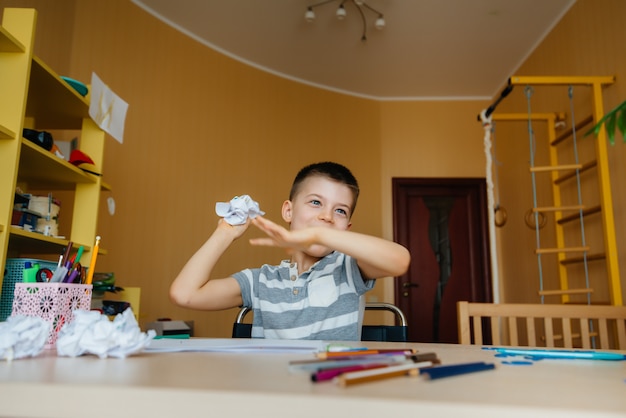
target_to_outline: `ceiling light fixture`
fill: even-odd
[[[367,22],[365,12],[369,11],[376,14],[378,16],[374,24],[375,28],[380,30],[384,28],[386,24],[383,14],[363,1],[355,0],[325,0],[308,6],[304,17],[307,22],[313,22],[316,18],[314,8],[330,3],[334,1],[338,1],[339,5],[335,13],[338,20],[344,20],[348,14],[345,7],[346,4],[353,4],[358,11],[362,21],[362,28],[363,26],[361,41],[367,41]]]

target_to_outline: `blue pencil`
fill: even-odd
[[[438,366],[429,368],[421,369],[419,374],[426,374],[431,380],[459,375],[476,372],[495,369],[495,365],[493,363],[477,362],[472,363],[467,363],[450,365]]]
[[[618,353],[583,350],[562,350],[540,349],[528,349],[506,348],[493,348],[497,353],[509,355],[516,355],[523,356],[535,359],[579,359],[615,361],[626,360],[626,355]]]

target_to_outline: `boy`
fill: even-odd
[[[278,339],[360,340],[360,298],[365,292],[372,289],[376,278],[403,275],[408,268],[410,257],[407,249],[396,243],[383,239],[349,231],[359,192],[357,180],[345,166],[331,162],[321,162],[304,167],[294,179],[289,199],[282,204],[282,218],[291,226],[288,230],[260,216],[248,220],[242,225],[230,225],[221,219],[212,235],[186,264],[172,284],[170,291],[170,300],[181,306],[194,309],[219,310],[243,306],[252,307],[254,315],[252,337]],[[280,246],[287,249],[291,259],[282,261],[278,266],[266,265],[256,269],[248,269],[222,279],[211,278],[212,271],[219,258],[233,242],[245,232],[251,223],[268,236],[249,240],[252,245]]]

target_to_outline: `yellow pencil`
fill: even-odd
[[[87,277],[85,284],[91,284],[93,279],[94,272],[99,248],[99,244],[101,237],[96,235],[96,239],[95,244],[92,250],[92,254]]]

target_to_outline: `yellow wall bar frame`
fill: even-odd
[[[615,81],[615,76],[512,76],[509,80],[509,84],[514,85],[600,85],[598,86],[613,84]]]
[[[498,121],[538,121],[547,123],[548,144],[552,143],[556,137],[556,122],[565,120],[565,113],[561,112],[553,113],[509,113],[493,114],[492,119]],[[566,253],[562,252],[557,255],[558,259],[559,281],[561,290],[569,290],[569,285],[567,267],[561,263],[566,257]],[[562,248],[565,246],[564,237],[561,226],[556,222],[556,239],[558,248]],[[561,207],[562,203],[560,188],[553,186],[553,201],[555,207]],[[551,147],[550,152],[550,161],[553,166],[557,165],[557,158],[555,150]],[[567,303],[570,299],[568,294],[564,294],[561,298],[563,303]],[[558,175],[554,170],[551,175],[553,185]],[[559,211],[554,214],[558,220],[563,214]]]
[[[621,306],[623,303],[619,270],[614,219],[614,215],[607,155],[607,140],[605,128],[603,126],[596,138],[596,151],[598,163],[598,176],[601,200],[606,260],[609,279],[609,288],[611,299],[611,304]],[[592,87],[593,103],[592,102],[594,123],[598,122],[604,115],[602,95],[602,87],[615,83],[615,76],[512,76],[509,80],[510,85],[586,85]]]

